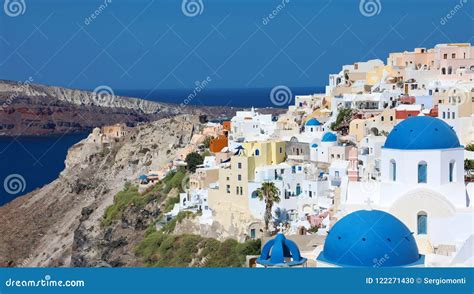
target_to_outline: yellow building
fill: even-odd
[[[269,165],[275,165],[284,161],[286,156],[286,146],[284,141],[266,141],[264,142],[251,142],[243,143],[243,149],[240,155],[232,156],[228,166],[219,168],[219,177],[218,182],[220,186],[216,189],[209,189],[208,200],[209,206],[213,212],[213,218],[225,228],[233,228],[233,234],[239,239],[243,240],[250,235],[250,227],[255,228],[255,223],[261,222],[252,216],[249,208],[248,197],[249,193],[248,188],[248,182],[254,180],[256,168]]]

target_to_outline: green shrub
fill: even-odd
[[[174,197],[169,197],[166,202],[165,205],[164,210],[163,208],[165,214],[169,212],[173,209],[175,204],[179,203],[180,199],[179,195]]]
[[[125,188],[114,196],[114,203],[108,207],[107,207],[101,223],[102,226],[108,226],[116,219],[120,218],[124,210],[131,205],[141,208],[143,208],[146,204],[155,199],[159,199],[161,197],[160,186],[156,185],[146,191],[142,194],[138,192],[138,187],[134,185],[128,183],[123,187]]]
[[[126,185],[123,190],[118,193],[114,196],[114,204],[110,206],[106,209],[104,217],[102,221],[102,225],[107,226],[111,224],[113,220],[121,216],[121,214],[126,207],[133,203],[135,205],[144,205],[144,199],[141,199],[140,194],[137,187],[130,185]]]
[[[260,240],[253,240],[241,243],[231,239],[221,242],[215,239],[202,237],[197,235],[186,234],[180,235],[170,235],[160,231],[156,231],[146,237],[136,248],[135,253],[144,261],[147,266],[156,267],[187,267],[191,266],[198,267],[240,267],[244,266],[247,255],[258,255],[260,252]]]
[[[165,187],[163,191],[166,195],[167,194],[174,188],[180,189],[179,190],[179,192],[183,192],[183,187],[182,183],[186,175],[185,171],[179,170],[178,171],[169,173],[163,180],[163,185],[164,183]]]

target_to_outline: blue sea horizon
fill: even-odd
[[[270,98],[270,94],[273,88],[205,88],[200,90],[194,98],[189,100],[189,105],[214,106],[222,106],[246,108],[254,107],[259,108],[270,107],[285,108],[294,103],[294,96],[299,95],[308,95],[318,93],[324,93],[326,87],[322,86],[314,87],[288,87],[293,95],[292,100],[283,105],[274,105]],[[185,99],[194,93],[194,89],[160,89],[156,90],[116,90],[115,95],[139,98],[157,102],[172,103],[179,104],[184,103]]]

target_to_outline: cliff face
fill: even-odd
[[[145,230],[156,218],[160,213],[160,201],[151,201],[143,207],[128,207],[121,219],[106,227],[101,226],[101,221],[107,207],[113,203],[114,195],[122,190],[127,181],[134,181],[144,170],[146,165],[164,166],[189,142],[193,133],[200,127],[197,116],[177,116],[132,128],[127,137],[105,149],[93,142],[92,135],[73,146],[69,151],[66,161],[66,167],[58,179],[42,188],[17,199],[0,208],[0,266],[140,266],[140,261],[134,255],[134,248],[143,235]]]
[[[237,109],[230,107],[213,107],[188,105],[184,107],[174,104],[159,103],[140,99],[102,94],[97,95],[92,92],[40,85],[7,81],[0,81],[0,136],[39,135],[48,135],[81,132],[88,132],[93,128],[99,126],[118,123],[126,123],[130,125],[135,125],[140,122],[148,122],[167,117],[171,117],[181,114],[197,115],[205,114],[210,118],[221,118],[232,117]]]

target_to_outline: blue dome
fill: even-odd
[[[318,145],[314,143],[314,144],[311,145],[312,148],[317,148],[318,146]]]
[[[417,116],[406,119],[394,127],[388,136],[383,148],[410,150],[437,149],[443,149],[460,147],[460,142],[455,132],[447,123],[440,119],[428,116]]]
[[[359,210],[348,215],[337,222],[329,232],[325,242],[323,252],[319,255],[317,259],[335,265],[351,267],[382,267],[405,266],[424,262],[424,256],[420,255],[418,249],[416,242],[410,231],[400,220],[388,213],[377,210]]]
[[[337,136],[334,134],[330,132],[328,132],[324,134],[322,138],[322,142],[336,142],[337,140]]]
[[[305,125],[308,126],[318,126],[322,125],[317,119],[313,118],[311,118],[311,119],[307,121]]]
[[[283,234],[279,233],[275,238],[270,240],[266,242],[262,249],[261,256],[255,261],[258,263],[265,266],[293,266],[300,265],[306,262],[307,259],[302,257],[299,250],[297,246],[293,241],[286,239]]]

